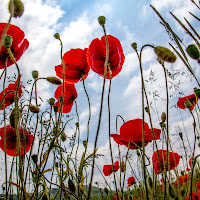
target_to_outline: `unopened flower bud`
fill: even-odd
[[[12,43],[12,37],[8,35],[6,35],[3,43],[4,47],[9,48],[11,47]]]
[[[34,113],[39,113],[40,112],[40,108],[38,106],[32,105],[30,103],[29,110]]]
[[[200,98],[200,89],[194,88],[194,92],[197,98]]]
[[[182,132],[179,132],[179,135],[182,140],[183,138]]]
[[[87,141],[85,140],[84,139],[83,144],[84,148],[87,148]]]
[[[189,101],[185,101],[184,104],[186,107],[186,108],[191,109],[192,105],[193,104]]]
[[[22,110],[18,108],[14,108],[11,113],[9,118],[10,124],[11,127],[15,129],[16,129],[16,127],[22,115]]]
[[[60,96],[59,99],[59,101],[61,104],[64,100],[63,96]]]
[[[37,164],[37,160],[38,158],[37,154],[33,154],[31,157],[33,162],[36,164]]]
[[[12,1],[10,0],[8,8],[11,15],[12,16],[15,18],[20,17],[21,17],[24,11],[24,6],[22,2],[20,1],[22,0],[12,0]]]
[[[60,40],[60,36],[59,33],[55,33],[54,36],[56,39]]]
[[[176,57],[174,53],[172,52],[167,48],[159,46],[155,46],[157,47],[154,47],[154,51],[158,57],[164,61],[168,62],[173,63],[176,61]]]
[[[145,111],[149,114],[149,107],[145,107]]]
[[[134,50],[137,50],[137,43],[132,43],[131,45]]]
[[[166,113],[164,112],[162,112],[161,117],[162,122],[165,122],[166,118]]]
[[[62,83],[62,82],[59,78],[55,77],[47,77],[46,80],[51,83],[57,85],[63,84]]]
[[[60,108],[56,105],[54,105],[54,112],[58,112],[58,108]]]
[[[37,70],[33,70],[35,71],[32,71],[32,76],[35,80],[36,79],[39,77],[39,72]]]
[[[60,138],[62,141],[63,142],[65,142],[67,138],[66,134],[63,132],[62,131]]]
[[[98,21],[101,26],[105,25],[106,18],[104,16],[100,16],[99,18],[98,16]]]
[[[186,49],[186,50],[188,54],[192,59],[199,60],[199,58],[200,54],[198,49],[195,44],[193,44],[189,45]]]
[[[76,127],[79,127],[79,123],[77,122],[75,123]]]
[[[55,102],[55,99],[54,98],[50,98],[48,101],[51,106],[53,106]]]

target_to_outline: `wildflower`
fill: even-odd
[[[119,161],[117,161],[113,164],[115,165],[104,165],[103,170],[104,175],[107,176],[111,175],[113,171],[114,172],[115,172],[120,168],[119,163]]]
[[[187,108],[185,104],[185,102],[190,102],[191,104],[191,108],[190,106],[191,111],[192,111],[194,107],[197,103],[198,99],[195,95],[196,94],[194,94],[184,97],[180,97],[177,103],[177,105],[180,109],[184,109]]]
[[[17,88],[18,82],[18,78],[15,83],[10,83],[7,88],[3,89],[5,90],[1,92],[0,95],[0,101],[2,104],[0,108],[0,110],[3,110],[4,108],[4,106],[2,102],[4,96],[6,93],[5,99],[4,97],[5,104],[5,108],[12,104],[14,101],[15,96],[15,92]],[[20,98],[22,94],[22,90],[21,85],[19,85],[17,97]],[[9,91],[13,91],[14,92],[9,92]],[[7,93],[8,92],[10,93]]]
[[[73,105],[73,101],[77,98],[77,92],[74,84],[69,84],[65,82],[64,85],[64,99],[62,105],[62,111],[63,113],[67,113],[71,111]],[[56,99],[59,100],[59,97],[63,95],[63,85],[59,85],[55,92],[55,97]],[[57,102],[53,105],[57,105],[60,108],[61,105],[59,101],[58,101]]]
[[[134,177],[130,177],[127,179],[127,183],[128,187],[132,186],[135,182],[135,178]]]
[[[19,156],[19,152],[17,150],[16,152],[17,142],[16,130],[10,126],[8,126],[10,125],[6,126],[6,154],[10,155],[11,156]],[[31,135],[28,131],[21,127],[19,129],[20,142],[21,146],[20,152],[22,156],[25,153],[23,152],[27,153],[30,149],[32,145],[33,139],[33,135]],[[2,128],[0,128],[0,138],[1,136],[0,143],[0,147],[4,152],[4,127]]]
[[[180,182],[179,183],[181,187],[182,185],[187,184],[189,176],[188,178],[188,174],[186,174],[179,176],[179,177],[176,181],[176,183]]]
[[[155,151],[152,157],[153,164],[154,166],[154,170],[155,174],[160,174],[164,169],[165,167],[167,171],[174,169],[175,169],[175,168],[179,163],[180,157],[177,153],[169,152],[168,151],[169,157],[168,164],[166,164],[167,156],[167,151],[162,149],[161,150]]]
[[[24,39],[25,35],[23,31],[18,27],[14,25],[10,24],[7,33],[7,35],[11,36],[13,40],[12,39],[12,44],[10,48],[12,53],[13,53],[15,60],[18,61],[22,55],[27,49],[29,45],[29,43],[27,39]],[[12,65],[14,63],[10,57],[6,48],[7,47],[2,46],[0,50],[0,69],[4,69],[5,68],[6,58],[7,60],[7,67]],[[6,26],[6,23],[0,23],[0,39]]]
[[[113,200],[121,200],[121,197],[118,196],[117,198],[117,194],[116,194],[114,195],[113,196]]]
[[[129,148],[132,149],[137,149],[142,147],[143,133],[142,129],[143,121],[142,119],[135,119],[125,122],[120,128],[120,134],[111,134],[111,136],[117,144],[124,145]],[[144,134],[145,146],[154,139],[152,131],[146,122],[144,122]],[[154,128],[153,131],[154,131],[155,139],[155,140],[160,139],[160,135],[161,131],[162,130]]]
[[[84,50],[80,49],[72,49],[64,54],[63,59],[63,60],[65,64],[64,79],[66,83],[72,84],[76,83],[84,78],[85,80],[88,75],[90,68],[88,65],[87,61],[87,57],[86,54],[88,49],[86,47]],[[55,66],[56,75],[60,78],[63,79],[63,65],[61,64],[62,65]]]
[[[192,192],[192,199],[194,200],[198,200],[198,194],[194,192]],[[190,200],[191,198],[190,199],[190,194],[188,194],[188,196],[184,199],[186,200]]]
[[[104,66],[106,54],[106,47],[105,36],[103,36],[100,41],[98,38],[97,38],[92,41],[89,47],[88,54],[87,53],[88,59],[88,63],[92,70],[97,73],[101,76],[104,77]],[[108,35],[107,38],[108,38],[109,50],[109,57],[108,62],[110,66],[111,75],[112,79],[114,77],[121,71],[125,58],[122,47],[119,40],[115,37],[111,35]],[[106,77],[107,79],[111,79],[110,78],[109,70],[107,68]]]

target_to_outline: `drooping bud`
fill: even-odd
[[[75,193],[75,186],[72,180],[69,178],[68,180],[68,184],[69,190],[73,193]]]
[[[131,45],[134,50],[137,50],[137,43],[132,43]]]
[[[186,50],[188,54],[192,59],[199,60],[199,58],[200,54],[198,49],[195,44],[193,44],[189,45],[186,49]]]
[[[75,124],[78,129],[79,127],[79,123],[77,121]]]
[[[29,109],[32,113],[39,113],[40,112],[40,108],[37,106],[30,104]]]
[[[54,36],[54,38],[58,39],[59,40],[60,40],[60,36],[59,33],[55,33]]]
[[[12,1],[10,0],[8,7],[10,13],[14,18],[21,17],[24,11],[24,6],[22,2],[20,1],[22,0],[12,0]]]
[[[98,21],[101,26],[105,25],[106,18],[103,16],[99,16],[98,19]]]
[[[59,78],[55,77],[47,77],[46,80],[51,83],[57,85],[63,84],[62,83],[62,82]]]
[[[7,48],[10,48],[12,44],[12,37],[8,35],[6,35],[3,43],[3,46]]]
[[[161,117],[161,121],[164,122],[165,122],[166,118],[166,113],[164,112],[162,112]]]
[[[32,76],[35,80],[36,79],[39,77],[39,72],[37,70],[33,70],[35,71],[32,71]]]
[[[33,163],[37,164],[38,155],[36,154],[34,154],[31,156]]]
[[[63,132],[62,131],[60,138],[62,141],[63,142],[65,142],[67,137],[65,133]]]
[[[200,98],[200,89],[194,88],[194,92],[197,98]]]
[[[83,144],[84,148],[87,148],[87,141],[85,140],[84,139]]]
[[[9,118],[10,124],[11,127],[15,129],[22,115],[22,110],[18,108],[15,107],[12,111]]]
[[[50,98],[48,101],[51,106],[53,106],[55,102],[55,99],[54,98]]]
[[[182,140],[183,138],[182,132],[179,132],[179,135]]]
[[[145,111],[149,114],[150,112],[149,111],[149,107],[145,107]]]
[[[168,62],[173,63],[176,61],[176,57],[174,53],[172,52],[167,48],[159,46],[155,46],[157,47],[154,47],[154,51],[158,57],[164,61]]]

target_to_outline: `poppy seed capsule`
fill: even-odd
[[[192,59],[199,60],[199,55],[200,57],[199,51],[195,44],[193,44],[189,45],[186,49],[186,50],[188,54]]]
[[[55,102],[55,99],[54,98],[50,98],[48,101],[51,106],[53,106]]]
[[[157,47],[154,47],[154,51],[158,57],[164,61],[168,62],[173,63],[176,61],[176,57],[174,53],[172,52],[167,48],[159,46],[155,46]]]
[[[24,11],[24,7],[23,3],[19,0],[13,0],[12,3],[13,1],[13,5],[10,0],[8,8],[10,13],[14,18],[21,17]]]
[[[63,132],[62,131],[60,138],[62,141],[63,142],[65,142],[67,137],[65,133]]]
[[[54,36],[56,39],[60,40],[60,36],[59,33],[55,33]]]
[[[161,117],[162,122],[165,122],[166,118],[166,113],[164,112],[162,112]]]
[[[59,78],[55,77],[47,77],[46,80],[51,83],[57,85],[61,85],[62,83],[62,82]]]
[[[182,140],[183,138],[182,132],[179,132],[179,135]]]
[[[104,16],[100,16],[99,18],[98,16],[98,21],[101,26],[103,26],[105,24],[106,18]]]
[[[132,43],[131,45],[134,50],[137,50],[137,43]]]
[[[35,80],[36,79],[39,77],[39,72],[37,70],[33,70],[35,71],[32,71],[32,76]]]
[[[11,113],[9,118],[10,124],[10,126],[15,129],[17,124],[18,124],[19,121],[21,117],[22,111],[22,110],[18,108],[14,108]]]
[[[39,113],[40,112],[40,108],[37,106],[31,105],[30,104],[29,109],[32,113]]]
[[[12,44],[12,37],[8,35],[6,35],[3,43],[3,46],[7,48],[10,48]]]
[[[54,111],[55,113],[58,112],[58,108],[59,108],[56,104],[54,107]]]
[[[200,98],[200,89],[194,88],[194,92],[197,98]]]

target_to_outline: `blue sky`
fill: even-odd
[[[103,36],[103,31],[96,19],[103,14],[106,18],[106,25],[107,33],[117,37],[121,42],[125,56],[125,62],[122,70],[119,75],[112,80],[111,104],[111,132],[115,134],[115,117],[119,114],[123,116],[126,121],[132,119],[141,117],[141,86],[138,61],[134,52],[131,46],[132,42],[138,42],[138,48],[147,43],[156,45],[169,47],[168,43],[170,39],[163,26],[159,23],[159,19],[150,7],[150,4],[154,5],[158,10],[183,39],[186,45],[190,44],[190,38],[186,37],[183,32],[171,17],[168,11],[171,11],[183,20],[184,15],[192,24],[197,25],[197,22],[187,13],[190,11],[196,15],[198,11],[195,6],[188,0],[153,0],[149,1],[143,0],[97,0],[84,0],[49,0],[45,1],[39,0],[24,0],[25,10],[24,15],[18,19],[12,19],[12,23],[20,27],[25,33],[26,37],[30,43],[29,48],[18,62],[23,75],[22,78],[24,82],[31,78],[31,72],[35,69],[39,71],[41,77],[48,76],[55,76],[54,66],[60,64],[60,47],[59,43],[53,36],[56,32],[60,33],[63,43],[65,52],[73,48],[84,48],[88,47],[92,40]],[[143,66],[145,79],[148,80],[150,71],[155,72],[155,81],[151,84],[146,82],[151,101],[154,108],[153,113],[153,120],[155,128],[159,128],[159,124],[152,95],[152,86],[153,84],[153,90],[157,90],[160,96],[156,102],[159,115],[165,110],[165,100],[164,81],[164,74],[157,62],[156,57],[152,49],[145,49],[143,57]],[[92,106],[92,116],[90,132],[89,151],[92,152],[93,148],[93,143],[96,132],[100,101],[101,90],[103,79],[90,70],[86,83]],[[108,154],[107,103],[108,81],[107,83],[102,122],[98,145],[99,152],[106,155],[98,160],[100,168],[105,164],[111,162]],[[87,100],[83,90],[82,83],[77,83],[76,86],[78,93],[78,97],[77,101],[80,115],[81,141],[86,138],[86,127],[88,116],[88,111]],[[170,111],[170,119],[171,123],[170,132],[172,136],[172,142],[178,145],[177,134],[180,130],[184,130],[180,115],[180,111],[173,108]],[[45,101],[53,96],[57,86],[53,86],[42,80],[37,90],[44,101],[40,102],[42,110],[46,107]],[[190,80],[185,74],[175,80],[176,84],[181,79],[181,88],[186,95],[192,94],[195,82]],[[0,22],[7,22],[9,15],[7,9],[8,0],[3,0],[0,6]],[[177,70],[188,73],[179,59],[175,64],[165,64],[169,70]],[[183,111],[184,122],[186,129],[191,129],[191,118],[187,111]],[[170,100],[170,108],[174,105],[179,98],[175,94]],[[76,115],[74,106],[70,114],[74,118],[72,125],[76,122]],[[8,71],[10,75],[15,72],[15,67],[11,66]],[[67,134],[73,134],[72,130],[69,127],[66,131]],[[174,149],[175,150],[182,152],[179,147]],[[117,160],[117,151],[114,156]],[[150,149],[149,156],[153,154]],[[116,147],[113,141],[114,149]]]

